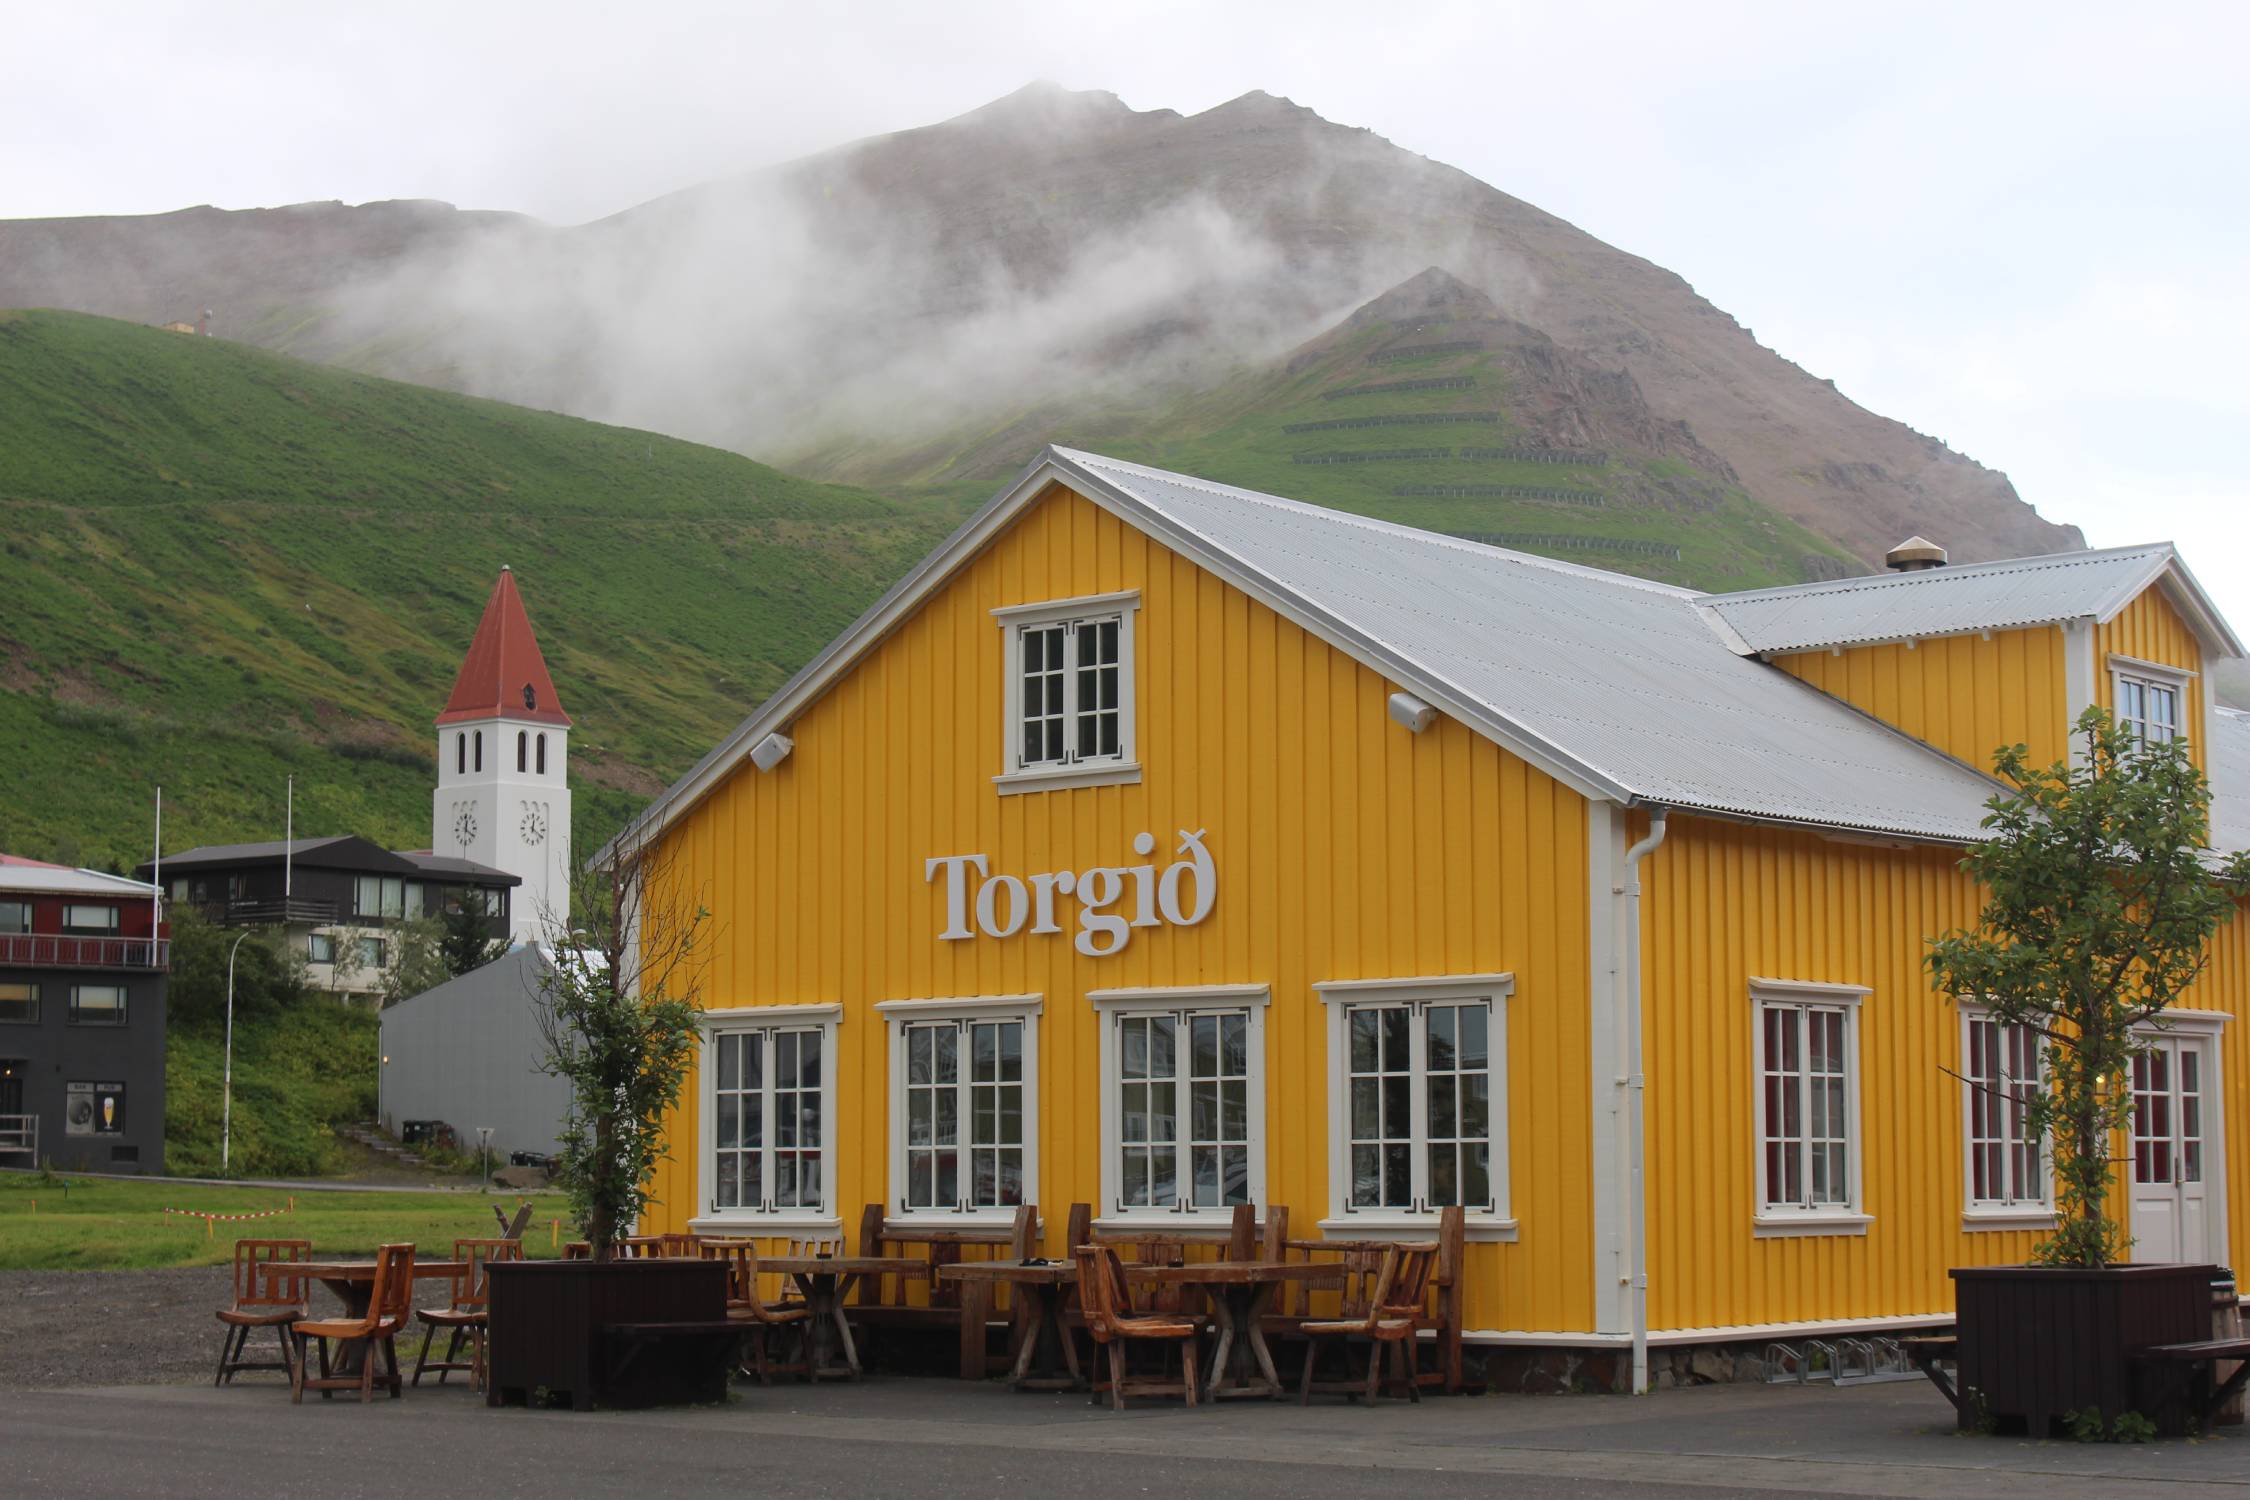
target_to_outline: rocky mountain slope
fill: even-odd
[[[1887,546],[1916,530],[1941,537],[1960,560],[2061,549],[2079,538],[2021,503],[2004,476],[1861,406],[1766,348],[1678,277],[1458,171],[1259,92],[1190,117],[1038,84],[968,115],[675,194],[598,223],[565,229],[409,205],[294,209],[334,238],[317,256],[285,254],[269,217],[197,212],[194,245],[182,252],[177,218],[0,224],[0,304],[59,304],[153,319],[215,307],[223,332],[364,369],[690,436],[802,468],[883,483],[904,481],[1036,408],[1074,418],[1123,406],[1162,409],[1315,336],[1354,308],[1433,265],[1493,299],[1501,313],[1599,370],[1626,372],[1658,423],[1681,423],[1749,495],[1873,565]]]

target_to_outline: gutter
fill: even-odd
[[[1663,844],[1667,833],[1669,808],[1656,804],[1650,807],[1650,832],[1626,852],[1617,919],[1624,927],[1621,1031],[1625,1045],[1622,1084],[1625,1090],[1626,1206],[1627,1273],[1632,1363],[1632,1390],[1636,1395],[1649,1389],[1649,1328],[1647,1304],[1647,1258],[1642,994],[1644,986],[1640,862]]]

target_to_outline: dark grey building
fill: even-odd
[[[164,856],[161,873],[173,905],[191,905],[223,925],[280,925],[305,959],[311,987],[341,998],[373,998],[393,958],[391,929],[464,899],[484,915],[489,936],[497,940],[509,934],[511,899],[521,877],[464,859],[421,851],[389,851],[361,837],[344,836],[203,847]],[[138,871],[146,879],[157,873],[153,862]]]
[[[157,909],[157,887],[116,876],[0,854],[0,1165],[157,1174],[163,1170],[168,936]]]

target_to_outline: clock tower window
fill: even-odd
[[[526,731],[519,731],[517,748],[517,767],[519,775],[527,770],[528,748],[528,736]]]
[[[457,774],[465,774],[467,770],[467,736],[465,732],[458,732],[457,737]]]
[[[547,768],[546,743],[547,737],[543,732],[536,736],[536,774],[545,776]]]
[[[482,732],[479,730],[474,732],[474,769],[481,774],[482,768]]]

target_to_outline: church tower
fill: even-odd
[[[571,796],[567,778],[567,743],[571,720],[563,711],[510,570],[502,568],[437,726],[439,777],[433,799],[432,852],[484,864],[521,877],[511,901],[511,942],[536,941],[567,921],[570,875]]]

